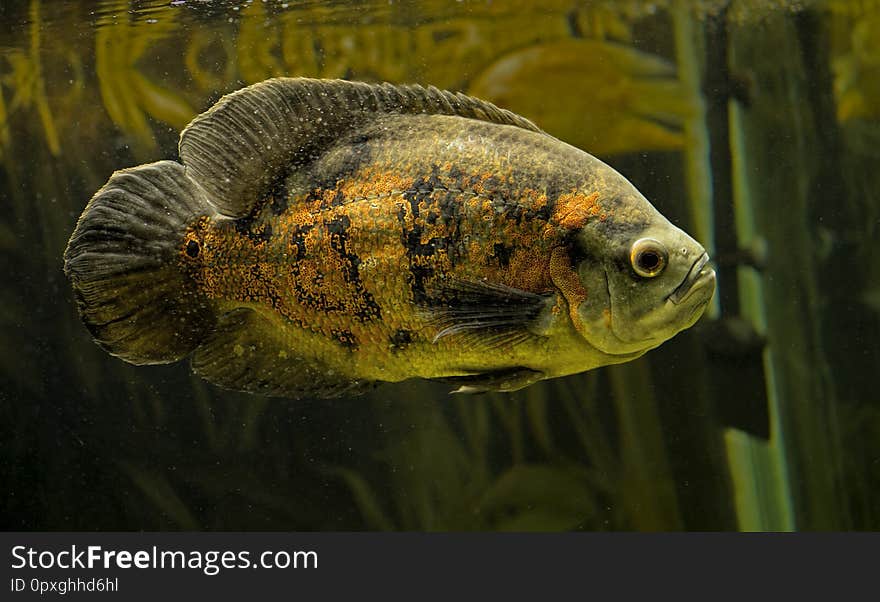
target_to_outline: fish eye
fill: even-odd
[[[668,261],[668,252],[665,246],[657,240],[645,238],[638,240],[632,245],[630,255],[630,261],[635,272],[640,276],[648,278],[658,276],[665,268]]]
[[[187,243],[185,248],[185,252],[189,257],[194,258],[198,257],[200,250],[200,246],[197,240],[190,239]]]

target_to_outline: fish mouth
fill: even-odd
[[[709,259],[708,253],[704,252],[692,265],[688,273],[680,285],[669,295],[668,300],[677,305],[686,299],[697,283],[703,280],[714,278],[714,270],[707,266]]]

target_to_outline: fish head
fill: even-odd
[[[703,246],[660,214],[631,184],[619,175],[605,181],[602,219],[591,220],[572,234],[571,266],[577,273],[578,296],[567,295],[574,326],[589,344],[604,354],[617,357],[620,361],[641,355],[694,324],[708,305],[715,288],[715,274],[708,262],[710,258]]]

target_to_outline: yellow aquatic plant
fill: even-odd
[[[236,67],[236,46],[233,40],[223,30],[197,29],[190,33],[184,56],[184,62],[187,72],[199,90],[209,92],[222,89],[235,79]],[[211,60],[218,68],[212,69],[205,64]],[[216,51],[222,48],[222,56]]]
[[[540,123],[546,131],[595,154],[608,155],[625,152],[681,149],[686,142],[681,126],[696,105],[677,78],[673,65],[661,58],[624,45],[600,40],[571,39],[532,46],[506,55],[485,70],[471,85],[468,92],[491,101]]]
[[[832,38],[833,50],[836,55],[832,62],[832,68],[834,79],[834,91],[837,103],[837,116],[839,121],[844,122],[856,119],[880,119],[880,10],[875,9],[856,20],[848,16],[836,17],[837,30]]]
[[[164,16],[160,19],[131,18],[129,11],[129,3],[124,0],[108,3],[100,17],[95,35],[95,67],[104,106],[112,121],[144,150],[155,149],[156,143],[147,115],[176,128],[183,128],[196,113],[181,96],[152,82],[140,72],[137,62],[145,56],[152,45],[168,37],[177,27],[173,16]]]
[[[8,109],[0,96],[0,150],[6,150],[9,144],[8,117],[18,109],[34,106],[37,111],[50,152],[54,155],[59,155],[61,150],[58,134],[49,104],[42,72],[41,53],[41,40],[42,24],[39,0],[31,0],[29,12],[29,44],[27,50],[15,49],[11,50],[7,59],[12,71],[3,77],[3,82],[14,91]]]
[[[241,24],[238,31],[237,55],[239,72],[244,82],[255,83],[272,77],[285,76],[287,72],[276,52],[280,45],[277,26],[274,19],[267,18],[265,6],[262,2],[256,2],[241,10]]]
[[[630,42],[632,37],[631,30],[631,21],[619,12],[620,6],[613,8],[609,5],[591,5],[573,15],[572,20],[573,24],[580,29],[580,33],[586,38],[595,39],[614,40],[624,42]]]
[[[407,16],[403,8],[381,12],[377,6],[361,15],[364,22],[341,20],[335,8],[320,4],[273,13],[262,3],[253,3],[241,9],[233,59],[240,79],[249,83],[280,75],[359,79],[368,81],[421,82],[444,88],[464,89],[533,118],[552,133],[598,154],[677,149],[684,147],[683,121],[692,113],[694,103],[676,77],[673,64],[629,46],[632,27],[644,13],[629,5],[552,3],[555,10],[537,10],[525,3],[477,6],[464,17],[441,2],[420,2],[418,13]],[[205,80],[197,56],[211,39],[192,35],[186,57],[190,71]]]
[[[9,131],[8,116],[4,95],[2,87],[0,87],[0,158],[3,158],[4,154],[9,147],[10,135]]]

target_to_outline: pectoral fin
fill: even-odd
[[[489,348],[508,347],[543,335],[551,318],[551,311],[556,299],[556,294],[542,295],[482,280],[445,279],[431,285],[426,301],[421,305],[420,312],[437,330],[432,341],[436,342],[447,337],[461,337],[464,344]]]
[[[294,398],[317,397],[325,398],[359,394],[371,386],[370,382],[353,380],[333,370],[314,358],[304,357],[284,341],[277,326],[252,309],[240,308],[221,316],[212,334],[195,352],[192,359],[192,368],[196,374],[217,385],[225,388],[270,396]]]

